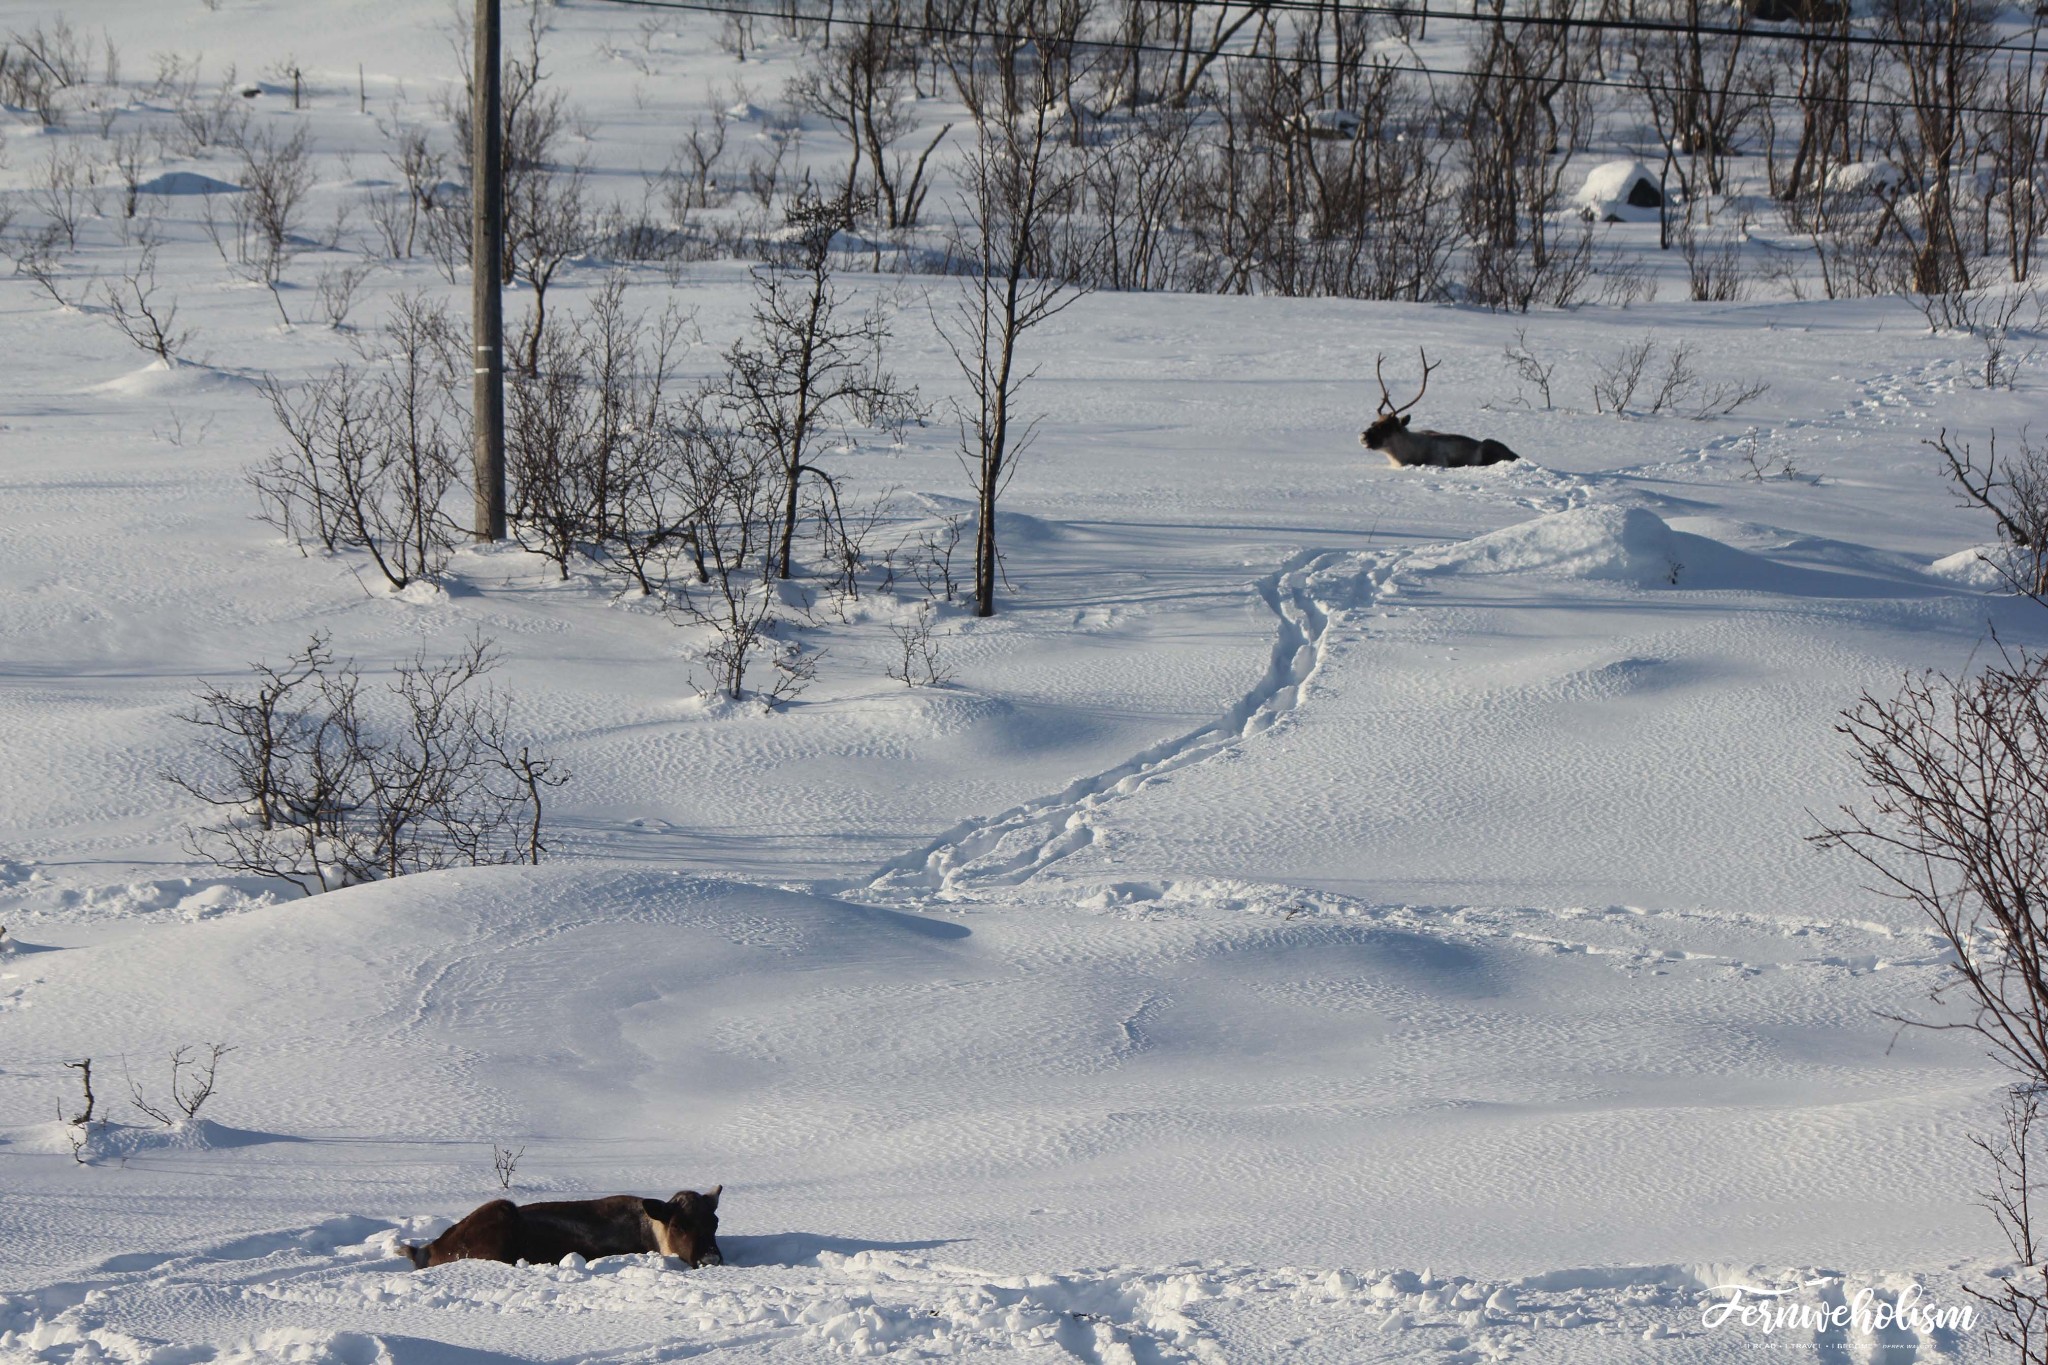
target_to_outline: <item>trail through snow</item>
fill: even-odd
[[[1256,585],[1256,593],[1278,622],[1267,673],[1217,722],[1147,749],[1109,769],[1074,781],[1059,793],[1021,804],[992,816],[969,818],[926,846],[889,862],[859,889],[884,901],[960,900],[989,888],[1020,886],[1095,841],[1098,818],[1106,807],[1189,765],[1215,760],[1246,740],[1279,726],[1306,699],[1321,663],[1329,612],[1309,588],[1317,574],[1341,557],[1333,552],[1308,552]]]

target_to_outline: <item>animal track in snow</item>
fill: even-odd
[[[1076,780],[1061,792],[1027,802],[995,815],[967,820],[932,843],[887,864],[859,890],[884,899],[958,900],[972,897],[980,887],[1018,886],[1097,840],[1097,811],[1188,765],[1221,758],[1241,742],[1280,725],[1303,700],[1324,659],[1329,610],[1310,590],[1315,575],[1346,556],[1336,553],[1311,553],[1298,556],[1285,568],[1257,584],[1257,592],[1280,623],[1265,676],[1224,716],[1208,726],[1155,746],[1108,770]]]

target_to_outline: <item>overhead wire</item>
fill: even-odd
[[[830,21],[930,37],[1029,42],[1045,36],[1031,32],[899,19],[883,19],[870,15]],[[796,14],[787,8],[764,9],[716,0],[594,0],[599,4],[823,24],[825,16]],[[1810,100],[1864,109],[1914,112],[1919,106],[1907,101],[1868,96],[1811,97],[1792,92],[1751,88],[1738,91],[1743,99],[1767,103],[1803,103]],[[1639,80],[1545,74],[1538,84],[1674,95],[1697,93],[1697,88]],[[1077,38],[1062,40],[1071,47],[1109,52],[1140,52],[1179,57],[1188,54],[1183,47],[1108,38]],[[1329,59],[1316,55],[1240,49],[1216,51],[1214,60],[1295,66],[1322,65]],[[1418,60],[1399,62],[1362,62],[1357,65],[1448,78],[1473,79],[1488,73],[1434,66]],[[2048,109],[2014,109],[1996,106],[1956,105],[1953,112],[2018,117],[2037,122],[2048,120]],[[1531,22],[1519,16],[1476,15],[1431,9],[1427,13],[1456,21],[1492,24],[1519,24]],[[1343,11],[1419,15],[1425,12],[1411,7],[1354,5],[1347,0],[1337,7]],[[1280,8],[1295,12],[1330,11],[1310,0],[1262,0],[1266,8]],[[1995,45],[1979,46],[2011,55],[2048,58],[2048,49]],[[1574,20],[1576,27],[1630,26],[1632,21]],[[1200,0],[1166,0],[1192,8],[1205,7]],[[1917,45],[1942,47],[1947,44],[1925,43]]]

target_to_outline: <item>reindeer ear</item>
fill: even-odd
[[[722,1189],[722,1184],[713,1187],[703,1196],[715,1211]]]
[[[1405,415],[1400,418],[1400,424],[1404,429],[1410,426],[1410,416]]]

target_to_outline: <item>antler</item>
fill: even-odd
[[[1383,374],[1383,353],[1376,356],[1376,371],[1382,396],[1378,411],[1379,415],[1398,415],[1408,412],[1420,402],[1425,393],[1430,373],[1442,363],[1431,364],[1427,359],[1426,350],[1419,347],[1418,351],[1423,365],[1422,382],[1415,397],[1406,404],[1396,407],[1387,388]]]

